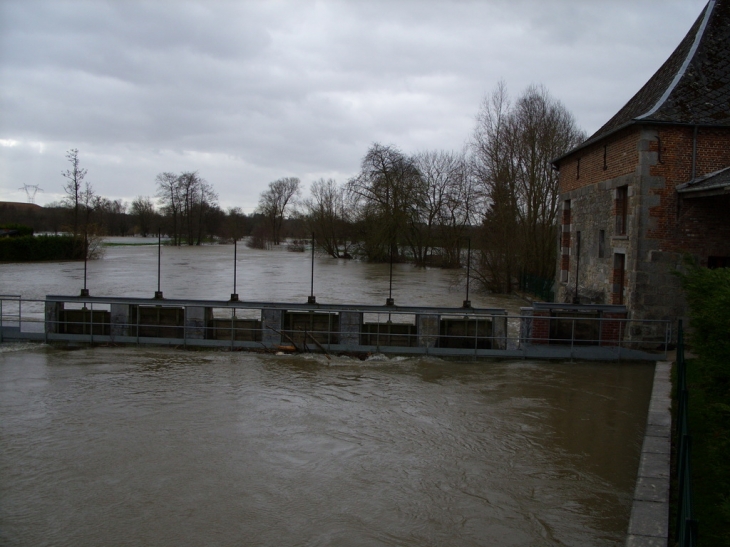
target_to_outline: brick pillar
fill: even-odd
[[[615,253],[614,258],[612,278],[612,287],[611,304],[618,305],[624,304],[624,298],[623,298],[626,281],[626,272],[625,270],[626,258],[625,254]]]
[[[550,328],[550,314],[549,310],[534,310],[533,312],[531,344],[549,344]]]
[[[621,334],[622,328],[625,323],[626,322],[618,320],[626,319],[627,315],[626,312],[616,313],[604,312],[602,316],[600,338],[600,345],[605,346],[617,346],[622,337]],[[610,319],[618,319],[615,321],[610,321]]]

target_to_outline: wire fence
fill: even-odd
[[[677,394],[678,406],[676,430],[678,463],[677,467],[678,497],[676,537],[680,547],[693,547],[697,545],[698,523],[694,516],[693,503],[693,495],[691,475],[691,452],[692,438],[689,432],[688,419],[688,407],[687,366],[684,354],[684,345],[682,323],[680,319],[678,330],[677,359]]]
[[[554,302],[554,297],[553,286],[554,280],[526,273],[522,273],[519,278],[519,284],[518,284],[520,291],[533,295],[545,302]]]

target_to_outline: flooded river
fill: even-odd
[[[654,366],[639,364],[446,361],[428,357],[355,359],[126,347],[103,347],[68,350],[33,344],[0,344],[0,545],[69,546],[124,545],[542,546],[547,545],[603,546],[624,544]],[[239,264],[238,291],[242,299],[301,301],[309,294],[309,257],[294,253],[245,250]],[[232,268],[225,260],[233,247],[163,250],[164,296],[226,299],[232,291]],[[104,260],[89,263],[89,285],[92,295],[151,296],[156,289],[156,248],[110,247]],[[317,258],[315,292],[321,302],[379,302],[387,297],[388,267]],[[3,292],[41,298],[46,294],[77,294],[83,269],[76,263],[1,265]],[[460,305],[464,293],[453,273],[399,266],[394,277],[394,299],[401,304]],[[472,295],[475,305],[519,308],[522,302]]]

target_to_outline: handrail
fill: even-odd
[[[117,297],[90,297],[49,295],[44,299],[4,299],[25,306],[23,317],[15,316],[14,321],[22,321],[20,329],[3,329],[0,338],[29,340],[125,343],[160,343],[171,345],[227,346],[231,348],[274,347],[280,336],[271,334],[276,330],[289,336],[304,328],[301,322],[284,325],[286,316],[332,315],[321,323],[308,326],[305,338],[315,335],[329,349],[340,351],[367,351],[383,347],[390,352],[454,355],[494,356],[548,358],[600,358],[599,354],[608,359],[649,359],[666,350],[671,338],[671,322],[667,320],[636,320],[616,315],[617,307],[605,306],[601,311],[593,307],[579,309],[590,314],[563,315],[526,313],[511,315],[503,308],[482,308],[295,303]],[[176,315],[175,325],[165,324],[159,313]],[[407,331],[369,325],[411,325]],[[259,321],[259,326],[236,322],[237,311],[242,319]],[[151,324],[146,318],[156,316],[142,310],[161,310]],[[336,318],[344,318],[349,314],[344,327]],[[87,314],[75,314],[73,310],[90,310]],[[179,312],[162,312],[175,307]],[[565,306],[557,305],[558,310],[565,310]],[[4,300],[0,295],[0,311]],[[264,328],[267,321],[272,328]]]

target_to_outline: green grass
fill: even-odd
[[[112,247],[135,246],[156,246],[159,244],[156,242],[132,243],[120,243],[108,242],[104,242],[103,245],[105,247]],[[163,244],[164,246],[164,241]]]

